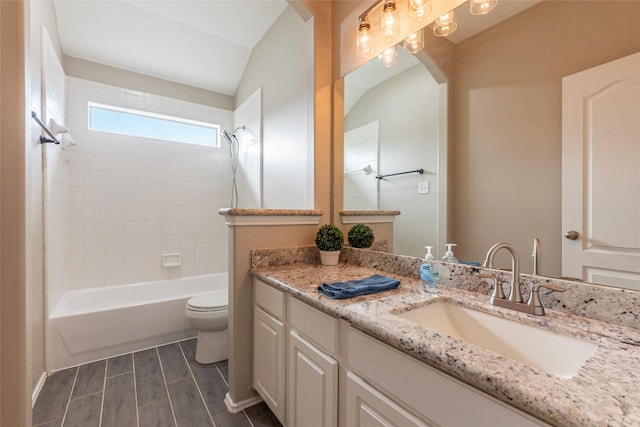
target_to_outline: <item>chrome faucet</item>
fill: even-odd
[[[505,249],[511,254],[512,260],[512,276],[511,287],[508,299],[503,295],[502,286],[497,277],[488,276],[495,280],[494,289],[490,298],[490,304],[502,307],[516,310],[522,312],[535,315],[544,315],[544,308],[541,303],[539,296],[539,291],[540,287],[562,292],[566,289],[549,283],[539,284],[532,286],[527,304],[523,302],[520,286],[520,274],[519,257],[517,252],[513,246],[505,242],[495,243],[489,250],[484,261],[483,267],[488,268],[493,268],[493,259],[497,251],[501,249]],[[488,277],[482,275],[480,277]]]

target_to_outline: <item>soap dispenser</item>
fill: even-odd
[[[447,250],[445,254],[442,259],[443,261],[448,262],[454,263],[458,263],[458,259],[457,258],[456,259],[452,250],[452,247],[457,246],[457,244],[449,243],[448,242],[445,246],[447,247]]]
[[[420,265],[420,276],[422,280],[423,290],[435,294],[435,288],[437,287],[437,283],[439,275],[438,272],[433,263],[434,258],[431,252],[433,248],[432,246],[425,246],[427,252],[424,258],[424,262]]]

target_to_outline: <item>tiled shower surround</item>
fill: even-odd
[[[229,205],[230,166],[227,146],[215,148],[98,132],[88,130],[88,101],[216,123],[227,128],[231,126],[233,112],[74,78],[67,78],[66,122],[78,144],[67,149],[67,254],[68,290],[134,283],[227,271],[227,232],[224,220],[217,213],[218,209]],[[183,265],[176,267],[162,267],[162,254],[180,253]]]

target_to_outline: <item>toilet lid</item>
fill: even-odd
[[[191,309],[203,311],[213,311],[224,310],[228,308],[228,292],[212,292],[208,293],[199,295],[193,297],[188,300],[187,305]]]

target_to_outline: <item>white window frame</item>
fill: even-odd
[[[162,140],[172,142],[216,148],[220,148],[221,126],[217,124],[184,118],[134,109],[89,101],[87,109],[87,126],[90,131],[124,135],[139,138]],[[198,142],[189,142],[182,140],[178,140],[153,136],[145,136],[137,135],[126,132],[118,132],[117,129],[111,130],[92,129],[91,124],[91,120],[92,108],[94,108],[136,116],[151,118],[170,122],[174,122],[182,124],[213,129],[217,138],[214,144],[202,144]]]

